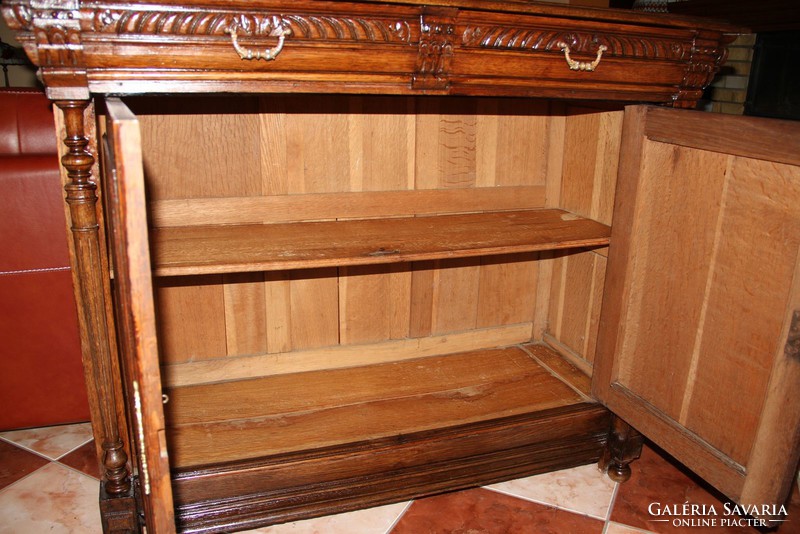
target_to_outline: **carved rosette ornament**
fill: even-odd
[[[455,23],[446,17],[432,16],[423,16],[421,24],[421,31],[416,68],[412,80],[413,89],[432,90],[443,90],[448,88],[449,80],[450,66],[453,54],[453,40],[455,32]]]

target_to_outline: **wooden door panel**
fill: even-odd
[[[117,332],[124,370],[125,385],[135,438],[136,457],[132,459],[137,467],[146,523],[149,532],[172,532],[175,527],[171,483],[166,445],[161,383],[158,355],[145,200],[145,192],[139,126],[135,117],[122,102],[116,99],[109,99],[106,104],[107,112],[107,129],[104,154],[104,170],[106,177],[114,272],[114,290]]]
[[[782,503],[799,457],[795,431],[800,421],[800,402],[787,393],[800,385],[800,361],[783,353],[797,300],[800,241],[800,163],[796,156],[800,127],[774,121],[639,107],[627,108],[614,221],[593,388],[595,395],[612,410],[733,499],[750,504]],[[758,132],[759,140],[751,145],[743,141],[750,130]],[[732,139],[727,145],[718,141],[720,136]]]

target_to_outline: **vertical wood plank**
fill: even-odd
[[[450,99],[427,99],[419,101],[416,131],[416,189],[427,189],[475,186],[476,180],[476,137],[477,121],[475,113],[477,103],[472,99],[448,98]]]
[[[766,397],[771,368],[785,341],[781,334],[785,320],[798,250],[800,246],[800,174],[797,167],[731,156],[731,166],[727,174],[730,183],[722,202],[723,211],[717,253],[713,264],[701,337],[697,341],[695,359],[684,402],[684,424],[744,466],[749,459]],[[743,393],[751,400],[746,403],[738,402]],[[769,265],[769,275],[765,276],[764,267]],[[747,246],[747,254],[742,254],[743,244]],[[726,388],[716,387],[722,381]]]
[[[262,353],[267,351],[267,333],[266,306],[264,286],[264,275],[260,273],[238,273],[223,275],[223,282],[227,354],[231,356]]]
[[[340,269],[339,287],[340,291],[340,339],[342,344],[360,344],[402,338],[408,335],[410,304],[410,271],[406,264],[384,266],[354,266]]]
[[[537,291],[538,265],[536,261],[538,254],[530,253],[513,257],[488,257],[481,260],[479,284],[479,296],[477,302],[477,328],[504,325],[526,322],[532,322]]]
[[[435,262],[437,267],[435,278],[432,327],[432,334],[440,334],[465,330],[475,328],[477,323],[477,310],[480,276],[480,260],[473,258],[442,260]]]
[[[177,99],[161,104],[163,108],[150,111],[164,113],[164,107],[168,105],[170,114],[140,115],[145,176],[150,200],[188,198],[243,196],[261,192],[261,179],[260,158],[244,158],[242,154],[260,154],[260,126],[256,99],[209,98],[184,102]],[[205,114],[208,109],[226,109],[228,113]],[[178,143],[164,143],[163,139],[180,139]],[[172,114],[177,110],[187,111],[187,114]],[[144,107],[153,105],[145,101]]]
[[[209,275],[200,277],[163,279],[155,279],[157,314],[159,318],[159,329],[160,353],[165,364],[224,357],[226,353],[225,310],[221,275]]]
[[[411,291],[409,337],[426,337],[432,333],[433,323],[433,310],[435,274],[435,266],[433,261],[424,261],[411,264]]]
[[[285,271],[264,273],[265,310],[267,353],[287,352],[292,350],[291,321],[291,290],[290,273]]]
[[[567,263],[564,282],[564,298],[562,302],[562,316],[559,340],[578,354],[585,356],[588,344],[586,329],[589,319],[590,303],[592,295],[591,289],[593,278],[594,261],[592,252],[570,253]]]
[[[296,350],[336,345],[339,341],[338,292],[337,268],[322,268],[291,272],[291,292],[290,296],[291,308],[291,347]]]
[[[686,331],[696,331],[707,289],[706,279],[710,274],[714,241],[727,160],[725,156],[715,153],[698,151],[646,141],[641,173],[640,195],[644,230],[649,237],[646,249],[642,246],[637,252],[637,259],[631,292],[640,297],[629,306],[629,317],[638,325],[637,336],[629,336],[621,354],[619,374],[621,380],[643,394],[648,401],[655,402],[672,418],[678,418],[681,408],[693,350],[694,337],[685,335]],[[659,354],[662,347],[670,347],[671,358],[667,360],[635,358],[635,354]],[[665,176],[681,176],[681,180],[664,180]],[[670,382],[663,380],[663,376],[672,376]],[[674,317],[683,317],[680,322],[673,321]]]

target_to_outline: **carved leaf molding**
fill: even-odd
[[[239,27],[252,37],[271,37],[278,24],[291,30],[292,39],[332,41],[355,41],[397,43],[411,43],[412,32],[408,21],[393,19],[352,17],[333,15],[322,15],[231,12],[159,11],[112,10],[106,9],[93,12],[91,32],[104,33],[185,36],[223,36],[230,27]]]
[[[674,40],[653,38],[641,36],[628,36],[582,32],[572,32],[560,30],[536,28],[524,28],[504,26],[467,26],[462,34],[462,46],[469,47],[542,51],[560,51],[559,42],[565,42],[574,51],[594,54],[601,45],[607,46],[607,54],[618,56],[654,58],[672,60],[683,60],[691,56],[692,48],[691,41],[682,42]]]

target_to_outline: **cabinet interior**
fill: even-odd
[[[192,470],[318,450],[421,439],[428,434],[592,405],[589,386],[601,302],[622,123],[621,109],[516,99],[356,96],[274,95],[260,96],[125,99],[140,121],[148,204],[162,379],[169,401],[165,406],[170,462],[177,480]],[[442,451],[428,450],[428,456],[442,459]],[[603,422],[591,432],[604,436]]]

